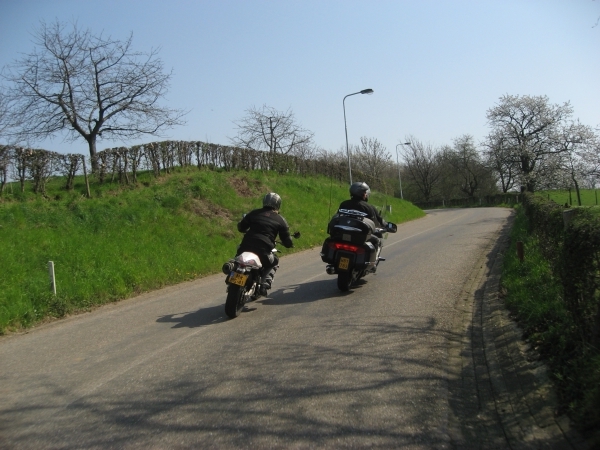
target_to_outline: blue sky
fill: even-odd
[[[189,110],[187,125],[165,131],[165,139],[196,140],[225,144],[237,133],[233,122],[242,118],[249,107],[266,105],[281,111],[292,110],[299,124],[314,133],[315,144],[333,152],[345,147],[342,99],[346,95],[369,87],[375,91],[373,95],[357,95],[345,99],[349,143],[358,143],[361,136],[378,139],[395,158],[396,145],[410,135],[434,146],[449,144],[463,134],[471,134],[479,143],[489,131],[485,111],[494,106],[502,95],[547,95],[552,103],[571,102],[576,120],[600,128],[600,25],[594,26],[600,16],[600,0],[369,0],[264,0],[167,0],[0,0],[0,68],[35,48],[30,35],[41,21],[76,21],[82,27],[123,40],[133,33],[133,48],[143,52],[160,46],[160,57],[173,76],[166,103],[171,107]],[[69,145],[59,137],[34,145],[48,150],[87,154],[85,140]],[[122,144],[130,145],[164,139],[149,137],[123,143],[99,140],[98,150]]]

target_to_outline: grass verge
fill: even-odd
[[[511,234],[511,247],[505,256],[501,284],[506,305],[516,317],[524,333],[524,337],[536,350],[546,365],[559,397],[561,411],[568,414],[579,429],[600,446],[600,371],[600,350],[584,345],[576,334],[577,328],[571,315],[563,302],[561,281],[553,272],[547,260],[542,257],[537,239],[528,234],[527,218],[522,208],[517,206],[517,214]],[[525,259],[521,262],[517,256],[516,243],[519,241],[523,242]]]
[[[24,193],[12,186],[0,199],[0,253],[3,257],[0,275],[0,334],[28,327],[45,320],[56,318],[159,288],[219,272],[223,263],[233,255],[242,237],[235,227],[243,213],[261,206],[261,197],[268,192],[278,192],[283,198],[281,214],[285,217],[293,231],[302,231],[302,238],[295,241],[295,249],[284,249],[284,254],[320,245],[326,236],[327,223],[341,201],[349,197],[347,184],[335,182],[325,177],[306,177],[265,172],[233,172],[187,169],[158,178],[142,173],[137,184],[125,186],[114,183],[91,184],[92,198],[85,198],[83,180],[78,179],[74,190],[69,192],[62,189],[63,181],[60,177],[49,181],[45,196],[33,195],[27,185]],[[370,201],[383,211],[387,220],[400,223],[424,216],[423,212],[408,202],[374,192]],[[47,265],[52,260],[55,267],[57,295],[51,295]]]

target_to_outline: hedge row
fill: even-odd
[[[528,220],[529,234],[535,237],[542,256],[549,264],[552,278],[558,283],[558,296],[553,310],[539,309],[546,312],[534,323],[529,323],[526,333],[545,337],[535,344],[548,362],[554,379],[558,384],[562,405],[574,413],[574,417],[583,429],[597,430],[600,419],[600,219],[594,212],[594,208],[566,208],[554,202],[532,194],[525,194],[523,203],[525,214]],[[531,302],[535,303],[537,298],[531,298]]]
[[[551,265],[555,274],[560,280],[563,287],[563,299],[576,327],[574,334],[582,345],[600,349],[600,297],[599,293],[600,281],[600,218],[592,212],[591,208],[566,208],[550,200],[546,200],[539,196],[528,194],[524,198],[525,211],[529,221],[530,231],[538,237],[541,250]]]
[[[304,175],[324,175],[342,181],[347,177],[346,162],[332,157],[304,158],[293,155],[266,152],[194,141],[162,141],[128,147],[110,148],[97,153],[98,170],[94,173],[100,183],[108,180],[126,184],[136,181],[138,172],[142,170],[150,170],[158,177],[161,173],[168,173],[176,167],[196,166],[232,170],[275,170],[281,173],[294,173]],[[35,193],[44,193],[46,181],[53,176],[65,176],[65,189],[71,189],[75,174],[80,173],[90,166],[89,159],[79,154],[63,154],[42,150],[0,145],[0,195],[9,179],[19,181],[23,190],[26,181],[32,181]]]

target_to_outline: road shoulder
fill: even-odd
[[[513,215],[499,232],[497,238],[491,240],[464,286],[460,297],[456,303],[452,334],[449,341],[449,393],[450,413],[448,430],[455,448],[568,449],[584,450],[590,448],[577,432],[571,427],[568,417],[554,415],[558,405],[552,384],[547,375],[546,368],[528,344],[522,340],[522,331],[510,316],[500,296],[500,280],[504,254],[509,247]]]

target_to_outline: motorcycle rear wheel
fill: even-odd
[[[246,287],[230,284],[228,287],[228,291],[225,306],[225,312],[228,317],[232,319],[238,317],[244,305],[244,298],[246,291]]]
[[[339,272],[338,274],[337,283],[338,289],[343,292],[347,292],[349,290],[352,283],[352,272]]]

